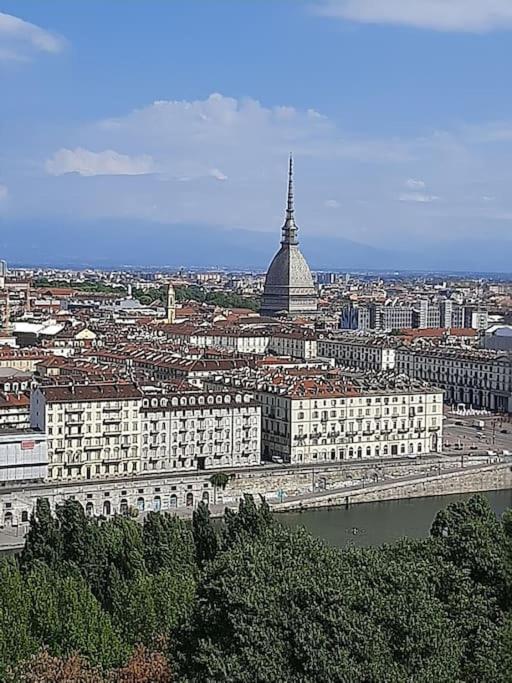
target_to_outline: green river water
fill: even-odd
[[[303,526],[313,535],[319,537],[336,546],[366,546],[392,542],[404,536],[420,538],[428,535],[433,519],[438,511],[452,502],[464,500],[471,496],[467,494],[389,501],[354,505],[348,509],[341,507],[282,513],[277,514],[277,519],[282,523],[289,526]],[[497,515],[501,515],[507,508],[512,507],[512,490],[503,490],[484,493]]]

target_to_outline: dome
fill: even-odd
[[[279,287],[309,289],[314,290],[314,284],[310,269],[305,259],[297,245],[283,245],[274,257],[268,270],[265,281],[265,290],[269,287]]]

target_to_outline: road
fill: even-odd
[[[485,452],[492,450],[502,454],[503,450],[512,452],[512,425],[508,420],[494,416],[485,417],[475,416],[461,417],[453,414],[447,413],[445,417],[444,430],[444,453],[448,454],[466,452]],[[474,422],[481,420],[486,424],[482,431],[473,426]],[[457,444],[462,444],[462,449],[456,448]]]

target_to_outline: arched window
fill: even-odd
[[[144,511],[145,506],[145,502],[143,497],[139,497],[137,500],[137,507],[141,512]]]
[[[170,497],[170,507],[172,508],[176,508],[177,506],[177,498],[176,494],[172,494]]]
[[[4,526],[7,527],[12,527],[13,525],[13,514],[11,511],[7,511],[4,516]]]
[[[188,492],[186,496],[186,506],[188,507],[192,507],[194,502],[193,492]]]
[[[85,509],[86,515],[89,516],[93,516],[94,510],[94,506],[92,501],[88,501],[86,504]]]
[[[157,512],[161,510],[161,497],[159,496],[155,496],[153,503],[153,510]]]
[[[208,503],[209,505],[210,495],[208,491],[204,491],[202,495],[202,499],[205,504],[208,505]]]
[[[110,501],[106,500],[103,505],[103,515],[106,516],[110,516],[111,514],[111,505]]]
[[[120,513],[124,515],[128,514],[128,503],[127,499],[123,498],[120,502]]]

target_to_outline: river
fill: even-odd
[[[313,535],[319,537],[336,546],[368,546],[391,542],[405,536],[419,538],[428,536],[431,525],[436,513],[450,503],[468,499],[471,494],[397,500],[353,505],[348,510],[342,507],[306,510],[302,512],[289,512],[277,514],[277,519],[286,526],[303,526]],[[501,515],[507,508],[512,508],[512,490],[503,490],[484,493],[497,515]]]

